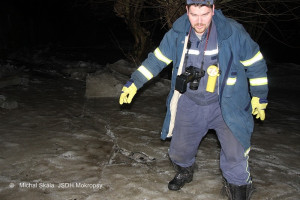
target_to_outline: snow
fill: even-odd
[[[222,178],[219,166],[219,158],[220,146],[213,131],[210,131],[201,143],[196,160],[197,168],[194,175],[194,180],[176,192],[168,190],[167,185],[175,174],[167,155],[169,141],[160,141],[160,132],[166,110],[165,103],[170,81],[159,79],[154,81],[152,86],[137,95],[131,105],[119,106],[116,90],[110,90],[121,86],[135,67],[123,61],[119,61],[115,63],[99,66],[92,63],[60,63],[66,66],[64,69],[43,71],[39,69],[23,70],[21,75],[17,69],[12,73],[14,66],[9,65],[8,74],[2,69],[0,82],[10,77],[26,78],[27,82],[9,83],[0,88],[0,103],[17,102],[17,107],[0,107],[0,199],[78,199],[106,199],[143,200],[155,199],[159,200],[172,199],[203,199],[208,200],[227,199],[221,195]],[[299,98],[299,65],[287,63],[271,65],[269,72],[270,86],[269,101],[264,122],[255,121],[255,131],[253,135],[249,162],[256,190],[252,199],[265,200],[300,199],[299,157],[300,153]],[[98,76],[115,78],[115,84],[106,83],[111,79],[104,81],[107,86],[99,89],[105,90],[106,94],[86,83],[90,77],[100,77]],[[94,89],[96,95],[87,95],[87,89]],[[129,67],[115,67],[120,65]]]

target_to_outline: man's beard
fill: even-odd
[[[197,33],[202,34],[204,33],[206,29],[206,25],[204,24],[200,24],[198,23],[194,25],[194,28]]]

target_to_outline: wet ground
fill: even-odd
[[[220,148],[214,133],[210,132],[200,146],[197,159],[197,169],[195,173],[193,182],[185,185],[181,190],[176,192],[168,190],[167,183],[174,177],[174,172],[167,155],[169,141],[160,141],[160,131],[165,113],[165,96],[155,97],[138,96],[130,107],[120,107],[116,98],[84,99],[85,87],[85,82],[67,79],[60,77],[37,74],[29,74],[29,86],[13,86],[2,88],[0,94],[18,102],[18,108],[9,110],[0,108],[0,200],[7,200],[34,199],[53,200],[64,199],[75,200],[115,200],[119,199],[158,200],[204,200],[227,199],[220,194],[222,186],[222,178],[219,166],[219,154]],[[256,122],[256,126],[252,141],[252,149],[249,162],[256,190],[252,199],[263,200],[271,199],[278,200],[295,200],[300,199],[300,181],[299,156],[300,151],[299,98],[294,91],[280,90],[271,89],[266,119],[264,123]]]

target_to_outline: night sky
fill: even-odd
[[[46,1],[32,0],[25,1],[17,0],[5,0],[0,2],[1,8],[1,39],[8,39],[10,44],[21,45],[42,45],[46,43],[60,43],[64,45],[76,46],[77,45],[98,45],[107,40],[108,34],[107,26],[112,25],[117,22],[122,22],[122,20],[116,17],[109,7],[102,10],[93,11],[88,4],[81,3],[75,4],[76,1],[66,0],[61,1],[57,0],[44,0]]]
[[[28,0],[24,1],[20,0],[2,0],[0,3],[0,49],[2,59],[8,54],[15,51],[26,48],[40,48],[51,45],[58,46],[66,49],[71,48],[86,49],[86,54],[91,54],[93,58],[97,54],[99,60],[107,58],[107,56],[100,56],[100,51],[92,51],[96,49],[108,49],[107,52],[114,53],[114,56],[122,56],[115,44],[115,39],[119,42],[126,41],[125,43],[130,45],[132,42],[132,37],[128,31],[123,20],[115,16],[111,5],[107,4],[101,4],[96,7],[92,7],[82,0]],[[288,44],[297,48],[288,47],[276,41],[270,37],[264,36],[262,41],[258,41],[263,53],[267,60],[274,62],[287,62],[300,63],[298,53],[300,45],[300,32],[298,28],[300,24],[299,20],[295,22],[285,22],[277,25],[285,30],[286,37],[281,35],[280,37],[285,38]],[[277,35],[277,31],[271,34]]]

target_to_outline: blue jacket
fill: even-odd
[[[219,100],[224,120],[234,135],[241,143],[246,151],[250,146],[250,141],[254,125],[252,114],[251,97],[267,98],[268,91],[267,68],[266,64],[257,44],[251,38],[242,25],[231,19],[225,17],[220,10],[216,10],[213,19],[217,29],[218,45],[218,60],[221,73],[218,79],[218,84]],[[173,68],[171,84],[171,89],[167,99],[167,111],[161,134],[161,139],[165,139],[172,136],[177,107],[177,102],[181,94],[175,90],[174,91],[176,78],[182,70],[183,61],[187,43],[188,34],[190,27],[190,23],[186,14],[184,14],[174,23],[172,28],[166,33],[159,46],[154,52],[149,53],[148,58],[144,60],[141,66],[133,73],[131,77],[139,90],[147,81],[159,74],[162,69],[173,61]]]

